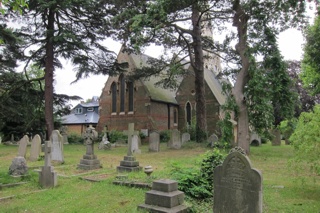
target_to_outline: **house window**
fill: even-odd
[[[124,112],[125,111],[124,107],[125,109],[124,105],[125,107],[125,79],[123,75],[121,75],[119,79],[120,83],[120,112]]]
[[[128,93],[129,91],[128,98],[128,110],[129,112],[133,112],[133,100],[134,86],[133,82],[129,81],[127,87],[128,85]]]
[[[93,107],[91,107],[86,109],[88,110],[86,111],[90,112],[94,111]]]
[[[75,110],[75,114],[82,114],[83,110],[82,108],[76,108]]]
[[[191,113],[191,104],[188,102],[186,105],[186,120],[188,125],[191,125],[191,116],[192,118]]]
[[[116,108],[117,106],[117,86],[115,82],[113,82],[111,86],[112,100],[112,113],[114,113],[118,110]]]

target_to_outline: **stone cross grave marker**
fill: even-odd
[[[39,173],[39,182],[42,187],[46,188],[55,187],[57,184],[57,174],[54,170],[54,168],[55,167],[51,166],[51,157],[52,145],[51,141],[46,141],[45,144],[45,165],[44,165]]]
[[[169,148],[178,149],[182,148],[181,147],[181,144],[180,131],[179,131],[175,129],[174,128],[171,132],[171,136],[169,141],[168,144]]]
[[[160,134],[157,132],[153,132],[150,134],[149,141],[149,151],[152,152],[159,152],[160,150]]]
[[[51,155],[52,161],[56,161],[62,163],[64,162],[63,149],[63,139],[58,130],[53,130],[51,136],[50,140],[52,141],[52,150]]]
[[[37,161],[40,155],[41,151],[41,139],[39,135],[37,133],[33,138],[31,144],[30,159],[29,157],[30,161]]]
[[[262,176],[260,172],[256,169],[252,169],[251,164],[249,158],[248,158],[239,152],[236,151],[229,154],[223,162],[222,166],[218,166],[214,171],[214,207],[213,209],[215,213],[235,212],[250,213],[262,213]]]
[[[128,149],[127,156],[133,156],[132,147],[132,139],[134,131],[134,123],[129,123],[128,126]]]
[[[19,145],[18,152],[18,156],[26,158],[26,156],[27,146],[29,141],[29,137],[26,135],[24,135],[23,138],[22,137],[18,143]]]

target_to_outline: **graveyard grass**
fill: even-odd
[[[65,163],[61,165],[54,165],[54,169],[58,174],[58,186],[51,189],[42,189],[38,183],[38,174],[35,170],[44,165],[43,159],[33,162],[28,160],[29,176],[21,178],[13,178],[8,175],[8,170],[18,150],[18,146],[6,146],[0,143],[0,184],[5,184],[19,182],[24,182],[24,184],[9,188],[0,186],[0,212],[108,212],[131,213],[138,212],[137,205],[144,203],[146,189],[142,189],[116,185],[112,183],[117,175],[116,168],[127,152],[127,147],[118,147],[111,150],[98,150],[95,143],[95,153],[103,166],[101,170],[85,171],[77,170],[76,167],[85,152],[85,145],[64,145],[64,152]],[[258,147],[251,147],[250,159],[253,167],[261,171],[263,176],[263,212],[320,212],[320,177],[309,173],[307,169],[302,173],[297,174],[288,167],[288,161],[294,156],[293,147],[284,145],[272,146],[268,143]],[[167,149],[166,144],[161,144],[161,152],[148,152],[148,146],[144,144],[141,148],[142,154],[135,155],[141,166],[151,165],[154,171],[149,179],[143,172],[130,173],[127,180],[151,183],[154,180],[165,178],[170,179],[170,169],[172,164],[178,164],[184,167],[197,167],[204,153],[210,149],[202,145],[189,142],[179,150]],[[213,212],[210,203],[200,202],[192,209],[197,209],[197,212]],[[92,182],[81,179],[89,176],[95,178],[104,178],[99,182]],[[190,206],[196,203],[192,201],[185,198],[185,204]],[[27,159],[30,155],[30,146],[28,146]]]

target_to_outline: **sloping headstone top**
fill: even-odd
[[[22,137],[18,143],[19,145],[18,152],[18,156],[24,157],[25,159],[26,155],[27,147],[29,141],[29,137],[26,135],[24,135],[23,138]]]
[[[64,162],[63,149],[63,140],[62,136],[58,130],[53,130],[51,136],[52,147],[51,156],[51,160],[56,161],[62,163]]]
[[[222,165],[217,167],[214,172],[214,213],[235,212],[251,213],[253,212],[258,213],[262,213],[262,177],[261,173],[257,170],[252,168],[249,158],[238,152],[232,152],[227,156]]]
[[[30,159],[31,161],[35,161],[38,160],[39,157],[41,152],[41,139],[39,135],[37,133],[33,138],[31,144]]]

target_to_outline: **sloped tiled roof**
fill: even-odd
[[[221,84],[218,80],[213,72],[207,69],[205,69],[204,72],[204,78],[212,92],[221,106],[222,105],[226,102],[226,96],[222,94],[222,88]]]
[[[98,123],[99,117],[99,115],[95,112],[88,112],[84,114],[70,114],[62,117],[62,124],[90,124],[90,123],[94,124]]]
[[[159,86],[154,85],[161,80],[161,76],[151,76],[151,77],[145,80],[144,79],[142,80],[147,92],[152,100],[157,101],[168,103],[178,104],[175,98],[175,94],[176,92],[175,90],[165,89]],[[143,54],[139,55],[134,54],[130,54],[131,57],[134,62],[136,67],[139,68],[150,66],[147,62],[150,57],[146,55]]]

